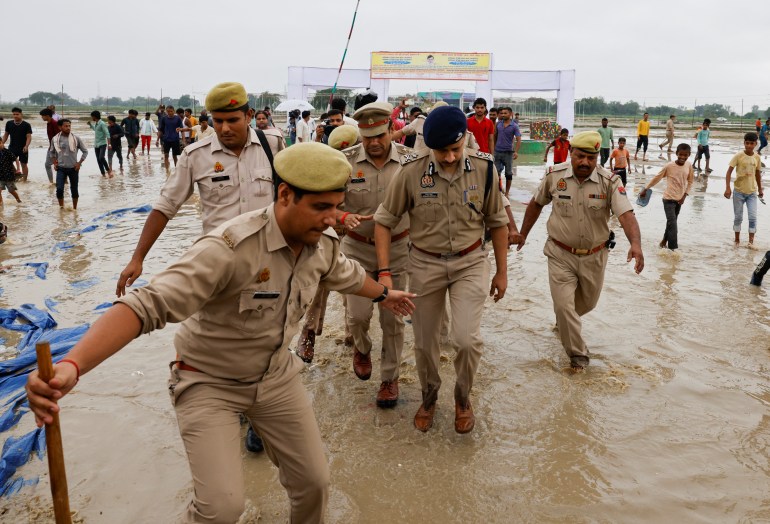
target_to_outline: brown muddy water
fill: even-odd
[[[489,301],[481,324],[486,347],[472,395],[477,417],[476,430],[464,437],[453,432],[452,349],[446,346],[442,370],[444,380],[434,429],[423,435],[412,427],[420,396],[409,326],[401,373],[401,399],[393,410],[380,410],[373,404],[378,382],[358,380],[352,372],[352,358],[343,344],[341,299],[332,294],[324,333],[317,342],[316,359],[302,377],[313,400],[332,473],[328,523],[423,522],[770,522],[770,314],[767,289],[749,286],[750,273],[770,244],[770,209],[760,204],[756,251],[732,247],[732,204],[723,197],[726,164],[742,142],[735,137],[713,141],[712,176],[699,178],[679,217],[679,253],[658,249],[665,223],[658,185],[649,206],[636,211],[641,227],[647,268],[638,276],[625,261],[628,244],[614,218],[619,244],[610,257],[603,295],[596,310],[584,317],[584,333],[593,357],[589,371],[573,376],[556,334],[544,255],[546,209],[523,251],[509,253],[509,290],[500,304]],[[62,423],[71,505],[82,523],[174,522],[191,494],[190,475],[166,389],[167,363],[173,359],[173,327],[139,339],[85,377],[62,403]],[[158,152],[127,162],[124,174],[108,181],[99,176],[92,153],[81,173],[79,210],[60,212],[43,170],[45,131],[35,122],[35,146],[30,156],[30,182],[19,184],[23,205],[6,200],[0,219],[9,225],[9,241],[0,247],[0,265],[15,265],[0,277],[0,308],[32,303],[42,307],[47,296],[59,302],[54,318],[64,327],[96,320],[95,306],[113,298],[116,278],[133,251],[146,215],[127,215],[82,236],[67,232],[90,224],[92,218],[111,209],[152,203],[166,177]],[[243,522],[287,522],[288,499],[268,458],[243,452],[249,508]],[[35,459],[19,471],[25,477],[40,476],[40,483],[0,502],[1,522],[52,522],[46,462]],[[163,234],[145,262],[146,279],[181,254],[202,230],[195,196]],[[515,218],[520,223],[526,203],[544,171],[538,159],[521,159],[512,192]],[[654,138],[649,162],[639,163],[627,186],[631,199],[661,166]],[[30,261],[50,261],[47,280],[29,279],[34,270],[17,265]],[[34,427],[29,414],[10,434],[21,435]],[[67,240],[77,247],[51,253],[54,243]],[[92,143],[92,133],[79,124],[75,130]],[[76,284],[86,279],[94,284],[84,290]],[[4,333],[11,349],[19,339]]]

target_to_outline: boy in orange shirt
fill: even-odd
[[[610,157],[610,170],[619,176],[620,176],[624,187],[627,185],[627,171],[630,159],[630,152],[625,148],[626,138],[622,137],[618,139],[618,147],[612,153]]]

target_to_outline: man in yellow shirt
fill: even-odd
[[[725,176],[726,184],[725,198],[733,197],[734,217],[734,242],[737,247],[740,243],[740,234],[743,217],[743,209],[744,203],[748,211],[749,225],[749,239],[748,248],[753,250],[757,218],[757,196],[761,199],[764,195],[762,186],[761,169],[761,158],[754,150],[757,144],[757,135],[753,132],[745,133],[744,142],[744,150],[734,155],[730,162]],[[731,177],[734,170],[736,174],[733,191],[730,186]]]
[[[648,148],[650,125],[649,118],[649,114],[645,112],[642,120],[638,122],[637,131],[637,142],[634,160],[637,160],[638,151],[643,145],[643,160],[646,160],[646,153]]]

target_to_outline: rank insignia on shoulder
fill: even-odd
[[[424,173],[421,179],[420,186],[420,187],[425,188],[433,187],[435,186],[435,182],[433,176],[428,173]]]
[[[269,281],[270,277],[270,272],[269,268],[265,267],[267,268],[262,269],[258,275],[256,283],[261,283]]]
[[[214,172],[216,173],[220,173],[224,171],[224,167],[223,166],[220,162],[216,162],[214,168]]]
[[[558,191],[566,191],[567,189],[567,184],[565,179],[563,178],[562,178],[557,182],[556,187]]]
[[[234,242],[227,232],[222,233],[222,238],[226,245],[232,249],[234,248]]]
[[[409,152],[401,157],[401,164],[404,165],[413,161],[419,158],[419,154],[416,152]]]
[[[475,154],[476,157],[490,161],[494,161],[494,157],[490,154],[485,152],[480,151],[476,151]]]

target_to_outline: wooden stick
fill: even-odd
[[[71,524],[71,519],[61,434],[58,412],[52,414],[53,420],[51,424],[46,424],[45,430],[51,490],[53,498],[55,520],[56,524]],[[47,383],[52,379],[54,374],[49,342],[36,343],[38,370],[40,378]]]

